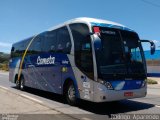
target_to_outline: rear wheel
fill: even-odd
[[[65,93],[65,97],[68,104],[72,105],[76,105],[77,101],[75,88],[73,82],[69,82],[66,89]]]
[[[25,89],[24,82],[25,82],[24,77],[21,77],[20,81],[20,85],[18,86],[20,86],[20,90],[24,90]]]
[[[16,88],[20,89],[20,80],[16,79],[16,83],[15,81],[16,85]]]

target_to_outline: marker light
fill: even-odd
[[[144,80],[141,86],[141,88],[145,87],[146,85],[146,80]]]
[[[98,27],[93,27],[94,33],[100,33],[100,28]]]

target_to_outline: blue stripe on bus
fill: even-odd
[[[106,27],[119,29],[129,31],[135,32],[133,30],[126,27],[115,25],[111,24],[99,23],[91,22],[92,27],[93,26]]]
[[[116,89],[121,90],[127,90],[140,89],[142,85],[143,81],[144,80],[112,80],[114,81],[109,81],[112,85],[112,86],[116,91]]]

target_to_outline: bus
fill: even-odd
[[[147,77],[146,63],[142,46],[141,47],[141,42],[149,42],[151,45],[151,54],[153,54],[155,50],[155,46],[153,42],[149,40],[140,40],[137,33],[133,30],[121,24],[105,20],[83,17],[85,18],[77,18],[69,21],[26,39],[23,40],[12,45],[11,53],[11,57],[9,65],[9,81],[15,83],[18,88],[22,90],[26,87],[30,87],[63,95],[68,104],[75,105],[79,99],[95,102],[100,102],[117,101],[127,99],[142,97],[146,96],[147,92],[146,75]]]

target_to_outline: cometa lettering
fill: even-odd
[[[55,57],[49,56],[51,57],[46,58],[42,58],[39,56],[38,55],[37,61],[37,65],[43,65],[54,64],[55,62]]]

